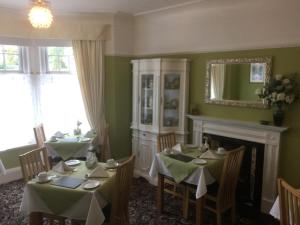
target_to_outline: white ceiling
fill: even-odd
[[[204,0],[50,0],[51,6],[54,12],[75,13],[85,13],[108,12],[116,12],[120,11],[125,12],[131,14],[137,14],[164,9],[166,8],[175,7],[199,2]],[[0,7],[11,8],[16,9],[23,10],[27,9],[29,4],[30,4],[30,0],[0,0]]]

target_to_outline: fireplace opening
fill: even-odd
[[[264,144],[242,140],[209,134],[204,134],[203,137],[205,136],[208,137],[209,142],[212,149],[219,147],[224,147],[228,151],[233,150],[241,146],[245,146],[245,152],[241,166],[240,176],[239,176],[236,193],[237,209],[241,215],[250,216],[254,216],[260,213],[261,204],[262,182],[263,172],[264,150]]]

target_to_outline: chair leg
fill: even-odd
[[[158,211],[159,209],[159,213],[162,213],[163,212],[164,196],[164,177],[162,175],[158,174],[158,178],[157,195],[157,202],[156,200]]]
[[[29,225],[38,225],[42,224],[42,213],[36,212],[32,212],[31,214],[30,212],[29,219]]]
[[[221,225],[222,223],[222,216],[220,211],[217,211],[217,225]]]
[[[183,201],[183,217],[186,219],[188,219],[188,215],[189,203],[189,190],[188,186],[184,186],[184,190]]]
[[[235,205],[233,205],[231,209],[231,223],[234,224],[236,223],[236,218]]]
[[[204,218],[203,214],[204,202],[204,197],[200,197],[202,198],[196,199],[196,225],[201,225],[205,224],[203,222],[204,220],[203,216]]]
[[[64,218],[60,218],[58,219],[59,225],[65,225],[65,219]]]

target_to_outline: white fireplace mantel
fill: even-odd
[[[193,144],[201,145],[203,134],[211,134],[248,141],[264,144],[265,148],[264,155],[262,190],[262,196],[261,209],[264,213],[269,211],[277,195],[276,188],[276,182],[278,171],[278,160],[279,154],[281,133],[289,129],[285,127],[278,127],[242,121],[222,119],[203,116],[188,115],[187,117],[193,120]]]

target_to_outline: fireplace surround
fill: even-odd
[[[262,168],[263,172],[262,176],[261,199],[260,210],[267,213],[270,209],[277,195],[276,182],[278,171],[278,161],[280,146],[281,133],[289,129],[285,127],[278,127],[242,121],[234,120],[221,119],[203,116],[187,115],[193,122],[193,144],[202,145],[203,135],[208,134],[242,140],[257,143],[263,144],[263,163]]]

